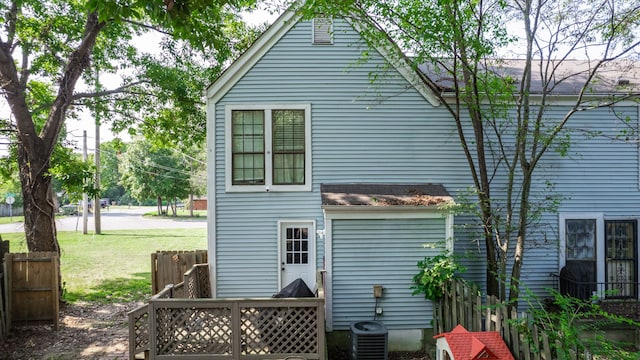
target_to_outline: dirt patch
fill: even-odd
[[[13,328],[10,334],[0,346],[0,359],[89,359],[128,359],[128,334],[127,313],[143,304],[138,302],[115,304],[102,304],[81,302],[74,304],[61,305],[59,327],[56,332],[52,325],[26,326]]]

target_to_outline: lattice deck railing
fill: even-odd
[[[129,313],[130,359],[134,359],[137,354],[144,353],[151,359],[195,359],[208,358],[242,360],[265,359],[281,359],[287,357],[310,359],[324,359],[324,338],[325,332],[323,280],[322,273],[318,274],[318,297],[286,299],[279,298],[251,299],[203,299],[185,298],[209,293],[208,287],[189,285],[198,283],[209,274],[206,267],[194,268],[185,275],[185,282],[175,286],[170,285],[151,299],[149,303]]]
[[[292,356],[302,357],[308,359],[324,359],[324,300],[318,298],[298,299],[253,299],[231,300],[196,299],[191,300],[171,299],[161,299],[153,300],[149,303],[150,359],[160,359],[167,358],[176,359],[209,356],[232,359],[280,359]]]

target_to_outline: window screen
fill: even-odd
[[[273,110],[272,114],[273,160],[273,185],[299,185],[305,183],[305,114],[304,110]]]

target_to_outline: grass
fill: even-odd
[[[23,223],[24,221],[24,217],[22,216],[14,216],[10,217],[6,216],[8,217],[0,217],[0,224],[20,223]]]
[[[115,302],[146,300],[151,294],[151,267],[150,254],[160,250],[187,250],[206,249],[206,229],[158,229],[156,230],[131,230],[109,231],[99,235],[92,234],[84,235],[80,232],[58,232],[58,239],[62,250],[61,259],[61,269],[64,294],[63,298],[69,302],[84,301]],[[26,252],[24,233],[10,233],[2,235],[2,239],[10,241],[11,253]]]

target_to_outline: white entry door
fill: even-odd
[[[316,267],[315,254],[315,223],[311,221],[300,222],[296,221],[282,221],[279,228],[281,246],[280,263],[281,278],[280,288],[282,288],[298,278],[302,278],[305,282],[309,289],[314,290],[315,284],[315,271]]]

